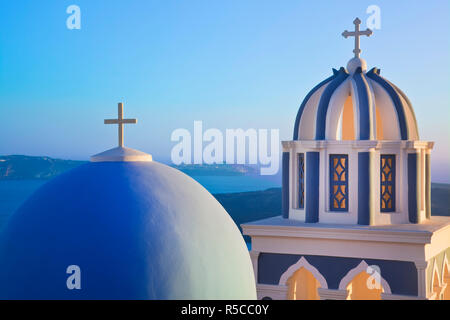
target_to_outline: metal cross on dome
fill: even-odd
[[[355,49],[352,51],[355,53],[355,57],[359,59],[361,51],[360,48],[360,41],[359,37],[363,35],[370,37],[373,33],[371,29],[367,28],[366,30],[362,31],[360,31],[360,27],[361,21],[358,17],[353,22],[355,26],[355,31],[350,32],[346,30],[341,35],[345,37],[343,38],[347,38],[350,36],[354,36],[355,38]]]
[[[123,124],[135,124],[137,123],[137,119],[124,119],[123,116],[124,116],[123,109],[123,103],[118,103],[118,119],[106,119],[104,120],[104,124],[118,124],[118,143],[119,147],[123,147],[124,143]]]

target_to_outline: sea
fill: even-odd
[[[232,193],[264,190],[275,187],[280,187],[280,183],[274,177],[254,175],[237,175],[233,176],[191,176],[206,188],[210,193],[215,194]],[[49,180],[0,180],[0,230],[10,215],[36,190]]]

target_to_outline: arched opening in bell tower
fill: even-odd
[[[355,131],[357,121],[354,117],[358,115],[355,111],[352,97],[350,94],[346,99],[342,107],[342,110],[339,119],[336,136],[336,140],[347,141],[351,140],[355,140],[356,134],[356,129]],[[382,114],[378,107],[375,107],[375,112],[376,140],[384,140],[383,129]]]
[[[382,300],[382,293],[391,294],[391,289],[389,284],[381,275],[381,271],[379,267],[374,265],[369,266],[363,259],[359,264],[359,265],[349,271],[342,279],[339,285],[339,290],[347,290],[347,300]]]
[[[298,270],[287,280],[286,284],[288,287],[288,300],[319,300],[318,288],[321,286],[319,282],[310,271],[303,267]]]
[[[381,300],[381,294],[384,290],[380,282],[379,282],[371,275],[364,271],[354,277],[352,281],[348,284],[346,288],[348,292],[347,300]]]
[[[355,140],[355,124],[354,115],[353,104],[351,96],[348,96],[344,104],[340,122],[341,122],[340,130],[341,132],[340,137],[341,135],[341,140]]]
[[[279,285],[287,287],[287,293],[286,298],[290,300],[319,300],[320,298],[318,288],[329,289],[326,280],[316,267],[315,267],[308,262],[305,257],[301,257],[297,262],[289,267],[280,277]]]

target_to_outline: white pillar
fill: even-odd
[[[428,289],[427,278],[426,274],[428,263],[427,261],[415,261],[415,265],[417,269],[418,292],[418,297],[421,298],[426,299],[428,295]]]
[[[258,259],[260,252],[251,250],[253,251],[251,251],[249,252],[251,260],[253,267],[255,279],[255,282],[257,285],[258,281]]]

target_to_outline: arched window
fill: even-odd
[[[380,204],[381,212],[395,212],[395,192],[396,166],[395,155],[381,155],[380,162]]]
[[[319,282],[310,271],[303,267],[298,270],[287,280],[286,284],[288,287],[288,300],[319,300],[320,298],[317,290],[320,286]]]
[[[363,259],[358,266],[350,270],[341,280],[339,286],[339,290],[347,290],[348,293],[347,300],[381,300],[381,293],[391,294],[391,290],[389,285],[385,279],[381,276],[381,272],[377,266],[369,266]]]
[[[305,257],[301,257],[297,262],[289,267],[281,276],[279,281],[279,285],[288,287],[287,299],[292,300],[318,300],[319,298],[318,288],[329,289],[326,280],[318,270],[307,261]]]
[[[381,293],[384,292],[382,285],[378,281],[373,280],[373,276],[368,274],[367,272],[363,271],[354,277],[352,281],[348,284],[346,288],[348,292],[347,300],[381,300]],[[372,283],[373,286],[369,287],[368,283]]]
[[[304,195],[305,189],[304,191],[305,175],[305,168],[304,153],[300,153],[299,155],[298,153],[298,208],[303,209],[304,207]]]
[[[330,157],[330,211],[348,211],[348,169],[348,155],[342,154],[331,154]]]

